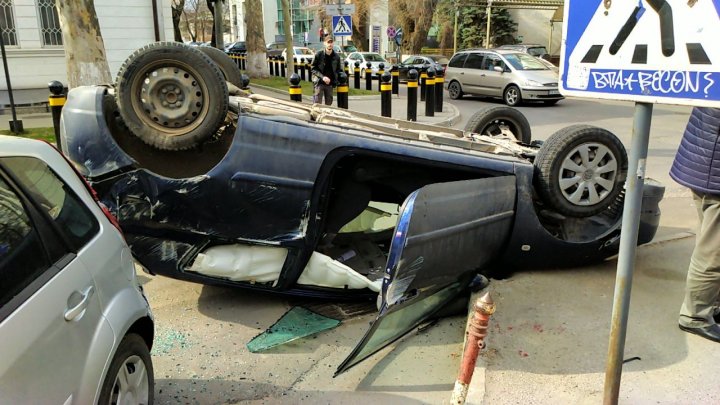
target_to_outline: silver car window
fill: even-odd
[[[469,69],[482,69],[482,66],[483,56],[484,55],[472,53],[474,54],[469,54],[467,59],[465,62],[464,68]]]

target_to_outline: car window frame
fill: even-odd
[[[459,53],[450,58],[450,59],[448,63],[448,67],[453,68],[463,68],[464,65],[466,60],[469,53]],[[451,64],[456,57],[458,59],[455,65]]]
[[[466,58],[463,63],[463,68],[466,69],[482,70],[483,63],[485,58],[485,54],[481,52],[470,52]],[[471,56],[475,56],[480,58],[479,62],[477,67],[474,67],[468,66],[468,61],[470,60]]]

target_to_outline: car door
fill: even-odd
[[[514,217],[516,188],[514,176],[498,177],[428,185],[412,193],[405,201],[401,208],[389,254],[384,277],[379,314],[368,331],[351,353],[338,368],[335,375],[342,373],[398,339],[419,325],[452,300],[465,289],[477,270],[499,255],[510,233]]]
[[[2,157],[0,161],[0,285],[0,399],[0,403],[70,403],[81,385],[82,374],[93,339],[97,339],[99,325],[105,321],[92,275],[78,257],[80,249],[97,234],[99,227],[96,219],[69,188],[41,160],[31,157]]]
[[[487,94],[483,86],[483,81],[485,77],[485,71],[482,70],[482,64],[484,55],[481,53],[472,52],[474,53],[469,53],[464,65],[460,73],[464,91],[468,93],[485,95]]]
[[[484,55],[482,63],[482,73],[479,86],[484,94],[500,97],[502,96],[504,88],[508,83],[510,76],[509,72],[504,72],[507,68],[505,64],[498,55],[488,53]],[[495,70],[495,67],[499,67],[503,70],[499,72]]]

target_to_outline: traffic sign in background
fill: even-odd
[[[350,15],[332,15],[332,22],[333,32],[334,36],[352,36],[352,20]]]
[[[720,0],[702,1],[672,0],[611,1],[595,0],[566,0],[563,31],[565,36],[561,53],[561,90],[564,95],[621,100],[720,107],[720,47],[718,43],[720,36]]]
[[[396,34],[396,30],[394,26],[388,26],[386,30],[386,33],[389,39],[393,39],[394,38]]]

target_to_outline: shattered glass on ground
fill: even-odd
[[[339,325],[341,321],[320,315],[305,308],[301,307],[294,307],[287,312],[274,324],[264,332],[258,335],[248,342],[247,347],[250,352],[255,353],[305,337],[310,336],[325,330],[331,329]]]

